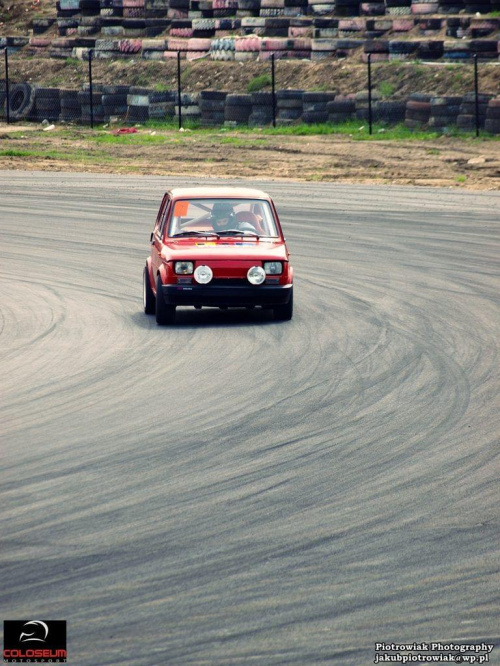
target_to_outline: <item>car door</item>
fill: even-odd
[[[164,197],[157,216],[151,242],[152,244],[151,252],[152,272],[155,277],[158,271],[158,270],[162,263],[161,256],[162,247],[163,247],[162,237],[165,220],[169,210],[171,198],[168,192]]]

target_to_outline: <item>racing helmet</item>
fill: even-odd
[[[215,231],[221,231],[229,226],[234,217],[234,212],[233,207],[230,203],[224,202],[215,202],[212,208],[210,219]]]

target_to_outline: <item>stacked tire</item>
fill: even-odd
[[[485,127],[487,109],[490,101],[494,95],[482,94],[478,94],[478,103],[477,107],[478,115],[478,121],[476,119],[476,100],[475,93],[467,93],[463,98],[462,103],[459,109],[459,114],[457,117],[457,126],[462,129],[469,130],[475,129],[477,122],[479,127]]]
[[[418,42],[398,40],[390,40],[388,44],[389,60],[406,60],[410,58],[415,53],[417,49],[419,44]]]
[[[304,92],[302,97],[303,105],[302,122],[309,124],[323,123],[328,122],[329,116],[328,103],[334,101],[336,94],[333,92]]]
[[[176,109],[177,93],[170,91],[150,91],[148,95],[149,101],[149,119],[168,121],[173,121],[176,113]]]
[[[182,93],[181,98],[182,117],[184,121],[197,122],[201,119],[201,114],[199,102],[199,93]],[[176,104],[175,111],[176,116],[178,116],[179,109],[178,104]],[[177,102],[177,95],[176,100]]]
[[[59,94],[60,98],[60,106],[61,110],[59,119],[64,122],[80,122],[82,113],[81,105],[78,98],[78,91],[62,89]]]
[[[252,102],[250,94],[228,94],[225,100],[224,120],[226,124],[230,126],[235,125],[247,125],[252,111]]]
[[[103,88],[102,103],[104,112],[104,116],[107,120],[112,116],[123,116],[128,112],[127,100],[127,96],[129,92],[129,86],[121,85],[105,85]]]
[[[225,119],[225,103],[227,95],[227,92],[223,91],[209,90],[205,90],[200,93],[199,107],[201,114],[201,126],[223,126]]]
[[[61,113],[60,96],[60,92],[58,88],[41,88],[43,87],[35,89],[35,101],[34,112],[32,116],[33,120],[41,121],[46,120],[51,122],[58,121]]]
[[[430,116],[428,126],[441,131],[446,131],[456,124],[462,100],[462,97],[444,96],[438,96],[432,98],[430,102]]]
[[[126,97],[126,102],[128,109],[127,114],[128,121],[134,123],[142,123],[148,121],[150,117],[149,114],[149,107],[150,103],[149,96],[150,90],[148,89],[134,86],[130,88],[129,92]]]
[[[225,61],[233,61],[235,58],[235,41],[234,37],[224,37],[212,40],[210,48],[210,57],[212,60]]]
[[[303,90],[292,90],[280,90],[276,92],[277,122],[281,125],[286,125],[295,123],[301,118],[303,111]]]
[[[406,110],[406,101],[400,100],[382,100],[384,101],[379,101],[374,104],[374,108],[373,119],[382,122],[392,124],[404,122]]]
[[[5,115],[6,95],[6,84],[5,80],[0,80],[0,116],[2,119]]]
[[[90,124],[92,118],[94,123],[101,123],[105,122],[104,109],[102,102],[103,90],[102,91],[103,86],[93,86],[93,91],[91,96],[90,91],[87,87],[82,91],[78,92],[77,99],[81,106],[81,122],[84,124]]]
[[[271,124],[273,121],[273,97],[272,92],[262,91],[257,91],[251,94],[252,108],[252,112],[249,118],[249,126],[263,126]]]
[[[425,126],[426,126],[429,121],[431,109],[431,100],[434,95],[416,93],[411,95],[406,105],[405,120],[405,125],[411,129],[420,129]]]
[[[369,95],[367,91],[361,91],[355,95],[356,107],[355,115],[357,120],[364,121],[369,120]],[[372,91],[371,99],[372,101],[372,119],[377,120],[377,111],[378,93]]]
[[[496,134],[500,134],[500,96],[490,100],[487,107],[486,113],[485,128],[489,133]]]
[[[336,95],[335,99],[327,103],[328,117],[328,122],[335,124],[342,123],[352,119],[355,114],[356,108],[356,99],[352,96]]]

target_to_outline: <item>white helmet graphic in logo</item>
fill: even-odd
[[[20,642],[27,642],[32,641],[45,642],[48,635],[49,631],[48,627],[46,623],[42,621],[30,621],[25,624],[23,628],[25,628],[32,625],[33,631],[30,633],[22,632],[19,639]]]

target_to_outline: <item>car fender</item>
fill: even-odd
[[[166,284],[167,280],[167,269],[166,264],[162,263],[158,270],[158,274],[159,273],[161,278],[162,284]]]
[[[155,289],[155,278],[152,271],[152,267],[151,256],[149,256],[146,261],[146,267],[147,269],[150,282],[150,285],[153,290]]]

